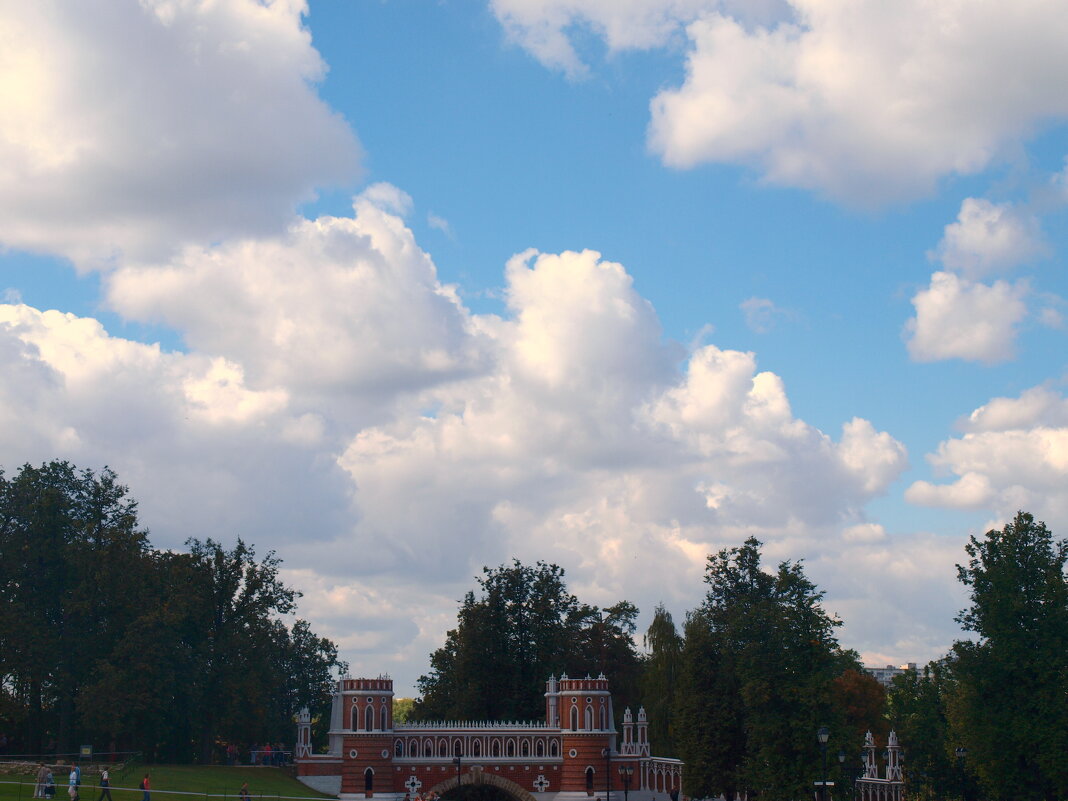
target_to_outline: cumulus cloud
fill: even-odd
[[[388,184],[375,184],[355,199],[353,216],[297,220],[279,236],[237,240],[209,247],[189,247],[165,265],[124,267],[108,276],[107,301],[126,317],[165,323],[183,333],[186,343],[197,351],[223,355],[240,363],[255,386],[286,386],[302,402],[321,404],[336,401],[355,409],[376,406],[397,392],[410,391],[482,368],[480,337],[452,288],[438,283],[434,262],[417,244],[399,214],[410,211],[411,198]]]
[[[916,294],[912,300],[917,315],[906,323],[907,346],[910,356],[917,361],[933,361],[955,358],[989,364],[1005,361],[1013,357],[1017,326],[1026,317],[1027,309],[1025,301],[1028,291],[1026,282],[1010,283],[998,280],[991,285],[974,282],[951,273],[939,271],[932,274],[930,286]]]
[[[1034,260],[1047,252],[1037,217],[1016,208],[1010,203],[996,204],[984,199],[966,198],[962,204],[957,221],[946,226],[943,238],[935,252],[930,255],[940,261],[948,269],[971,278],[978,278]]]
[[[906,493],[906,499],[917,504],[953,508],[992,509],[998,517],[1006,519],[1020,509],[1025,509],[1048,521],[1055,530],[1068,524],[1068,409],[1068,400],[1047,387],[1035,387],[1014,398],[996,398],[972,412],[961,424],[964,434],[945,441],[927,459],[936,471],[957,477],[949,483],[915,482]]]
[[[505,265],[504,315],[473,315],[440,280],[400,215],[413,205],[401,191],[383,184],[357,198],[353,217],[296,221],[284,234],[185,250],[166,264],[120,269],[108,283],[110,303],[133,319],[162,319],[184,333],[190,352],[172,353],[109,335],[96,320],[12,305],[0,307],[0,370],[12,379],[0,384],[0,461],[8,465],[60,456],[84,465],[110,464],[131,485],[157,544],[174,547],[190,534],[243,537],[279,551],[295,584],[308,593],[306,614],[342,643],[354,666],[392,671],[401,682],[413,682],[481,565],[546,558],[567,568],[572,589],[595,604],[629,598],[648,612],[662,599],[680,613],[698,602],[706,554],[754,535],[768,541],[768,560],[836,554],[846,541],[853,559],[884,545],[864,511],[868,501],[886,491],[908,463],[903,445],[862,418],[845,421],[840,433],[829,435],[793,415],[782,378],[758,369],[755,355],[706,344],[692,353],[663,337],[659,320],[623,266],[593,252],[519,253]],[[374,611],[354,618],[353,606]]]
[[[8,246],[63,255],[84,267],[106,265],[121,258],[158,258],[184,242],[216,240],[237,233],[260,233],[284,225],[297,203],[311,198],[317,186],[352,179],[358,160],[358,145],[346,122],[319,99],[314,88],[326,69],[300,20],[307,9],[301,0],[238,0],[166,2],[159,0],[72,3],[43,0],[6,7],[0,47],[0,240]]]

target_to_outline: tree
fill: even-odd
[[[1021,512],[1001,530],[989,530],[982,539],[972,536],[966,548],[968,563],[957,567],[959,580],[970,589],[970,606],[957,617],[965,630],[976,634],[976,639],[956,642],[953,650],[956,691],[949,712],[987,794],[993,799],[1051,800],[1068,796],[1068,689],[1068,581],[1065,574],[1068,540],[1055,541],[1044,523],[1035,521],[1032,515]]]
[[[602,609],[582,604],[567,589],[561,567],[538,561],[532,568],[515,560],[509,565],[483,569],[478,598],[473,591],[466,594],[458,612],[456,628],[447,632],[445,644],[430,656],[431,671],[417,681],[421,695],[412,709],[413,719],[495,719],[534,720],[544,716],[544,681],[552,674],[605,673],[621,691],[621,698],[634,691],[641,665],[632,639],[637,608],[625,601]]]
[[[952,733],[946,710],[949,701],[955,693],[951,662],[946,659],[930,662],[921,672],[910,670],[893,678],[887,699],[891,725],[907,748],[908,760],[906,775],[909,796],[924,799],[938,799],[962,796],[962,777],[958,771],[964,766],[955,765],[953,754],[959,742]]]
[[[683,758],[703,758],[696,747],[703,743],[716,747],[696,776],[704,784],[688,787],[690,794],[756,792],[774,801],[792,799],[807,794],[815,777],[812,766],[818,755],[814,734],[821,725],[830,726],[835,743],[854,751],[860,744],[832,700],[834,679],[846,670],[859,667],[855,653],[841,651],[833,632],[840,622],[826,613],[821,604],[822,595],[805,575],[800,563],[782,562],[774,574],[761,570],[760,542],[750,537],[741,547],[725,549],[709,557],[705,580],[709,587],[704,604],[687,624],[685,658],[700,658],[704,664],[684,664],[684,673],[699,681],[701,671],[718,671],[718,687],[690,696],[680,693],[681,716],[691,730],[684,736]],[[713,728],[731,732],[735,743],[744,743],[741,753],[732,744],[719,742]],[[714,699],[715,692],[729,693],[729,699]],[[690,637],[697,638],[697,647],[690,648]]]
[[[676,629],[672,617],[662,603],[655,608],[653,619],[644,636],[643,643],[648,652],[641,680],[641,698],[647,711],[650,743],[661,753],[672,754],[676,753],[675,736],[676,726],[675,715],[676,695],[683,642]]]

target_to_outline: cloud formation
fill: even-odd
[[[959,0],[904,0],[889,6],[880,0],[840,3],[812,0],[747,4],[714,0],[491,0],[490,6],[510,36],[548,66],[579,76],[587,69],[575,46],[582,32],[591,31],[612,50],[665,46],[684,34],[688,44],[685,79],[679,87],[663,89],[652,101],[648,143],[667,165],[685,169],[708,162],[753,166],[767,183],[808,189],[850,204],[870,207],[929,195],[942,177],[979,173],[1049,121],[1068,115],[1060,78],[1068,69],[1068,55],[1062,45],[1068,31],[1068,21],[1057,2],[1038,0],[1007,7]]]
[[[167,255],[184,242],[206,242],[237,234],[258,234],[284,225],[298,203],[312,198],[317,186],[345,182],[355,175],[360,148],[346,122],[319,99],[314,88],[326,69],[301,21],[306,5],[300,0],[261,3],[254,0],[70,2],[43,0],[6,7],[0,52],[0,242],[12,247],[66,256],[83,268],[109,266],[123,259],[152,259]]]

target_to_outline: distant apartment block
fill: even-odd
[[[894,676],[901,675],[907,670],[917,670],[917,664],[912,662],[896,667],[888,664],[885,668],[875,667],[869,667],[865,666],[864,670],[873,676],[879,683],[888,688]]]

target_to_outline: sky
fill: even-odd
[[[13,2],[0,1],[0,466],[9,472],[56,458],[97,470],[109,465],[129,487],[155,547],[180,549],[188,537],[247,542],[284,560],[283,578],[303,593],[298,612],[338,644],[354,675],[393,675],[399,695],[410,694],[484,566],[542,560],[563,566],[571,590],[585,603],[635,602],[642,631],[661,602],[679,622],[703,600],[705,557],[756,536],[769,564],[800,559],[842,624],[839,640],[873,665],[930,661],[962,635],[954,619],[968,599],[955,577],[967,540],[1027,509],[1061,535],[1068,531],[1068,392],[1065,381],[1068,215],[1068,17],[1059,1],[855,0],[118,0]]]

